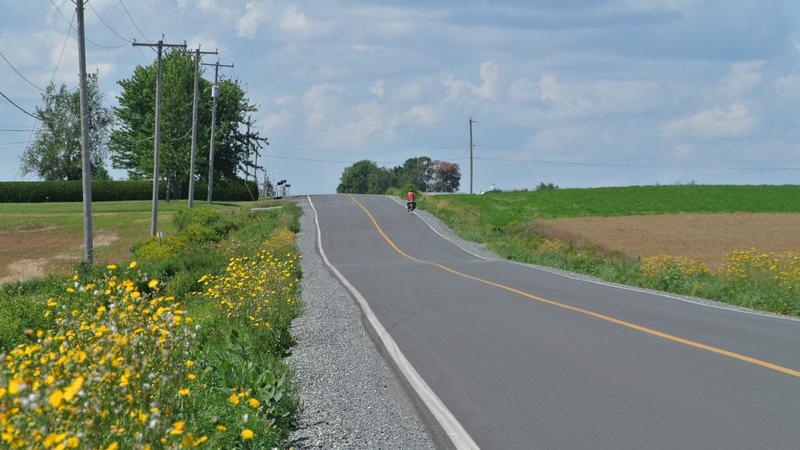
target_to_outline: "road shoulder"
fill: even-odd
[[[313,213],[305,200],[299,200],[304,211],[297,240],[302,256],[303,277],[301,285],[304,314],[293,322],[292,331],[298,342],[288,360],[295,371],[302,404],[297,427],[291,437],[291,445],[301,448],[408,448],[423,449],[435,447],[413,405],[394,373],[374,344],[363,324],[360,310],[346,290],[325,267],[316,247],[316,231]]]

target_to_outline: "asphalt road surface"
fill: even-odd
[[[386,196],[312,196],[318,217],[322,246],[330,262],[361,295],[412,367],[479,448],[609,449],[800,449],[800,322],[721,309],[575,279],[511,263],[482,260],[434,233],[423,221]]]

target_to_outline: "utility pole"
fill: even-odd
[[[155,236],[157,232],[157,224],[158,204],[159,184],[160,172],[159,168],[160,158],[160,126],[161,104],[161,65],[163,48],[186,48],[186,43],[180,44],[166,44],[162,41],[164,37],[162,33],[162,38],[156,43],[138,43],[134,41],[132,45],[136,47],[142,46],[155,47],[157,51],[156,87],[155,106],[154,143],[153,184],[151,219],[151,236]]]
[[[217,55],[218,51],[208,52],[201,51],[199,46],[194,52],[194,82],[193,105],[192,133],[191,150],[190,167],[188,201],[188,208],[192,208],[194,197],[194,189],[195,167],[197,148],[197,138],[199,98],[199,80],[200,76],[199,72],[201,55],[212,54]]]
[[[211,204],[213,197],[213,184],[214,162],[214,148],[215,138],[216,116],[217,104],[220,90],[218,83],[219,82],[218,77],[219,68],[224,67],[233,68],[234,64],[227,65],[218,63],[210,64],[202,63],[202,65],[209,66],[214,66],[215,70],[214,84],[212,90],[213,103],[212,110],[212,118],[210,144],[209,155],[209,164],[208,191],[207,202]]]
[[[474,147],[473,142],[473,124],[474,122],[470,115],[469,122],[470,148],[470,184],[469,193],[473,195],[473,151]]]
[[[84,0],[77,0],[76,5],[77,28],[78,34],[79,78],[81,126],[82,172],[84,247],[84,261],[88,264],[93,264],[92,203],[90,151],[89,130],[88,117],[90,113],[88,103],[88,97],[86,81],[85,35],[84,20]]]
[[[248,167],[251,149],[250,138],[251,116],[248,116],[246,127],[246,153],[245,174],[245,183],[249,182],[249,172]],[[254,173],[255,171],[255,165],[254,167]]]

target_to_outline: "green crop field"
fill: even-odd
[[[749,307],[788,314],[800,314],[800,266],[796,244],[790,238],[797,216],[790,214],[750,214],[755,213],[800,213],[800,186],[681,185],[582,189],[559,189],[528,192],[497,192],[481,195],[449,195],[425,197],[419,205],[438,217],[465,239],[486,244],[493,252],[510,259],[549,266],[596,276],[611,281],[719,300]],[[677,241],[703,256],[716,246],[726,245],[716,266],[702,264],[698,255],[682,253]],[[632,248],[642,248],[642,242],[653,244],[664,242],[664,248],[651,257],[640,259]],[[595,230],[591,239],[565,231],[560,221],[582,222],[570,229]],[[598,218],[618,216],[617,225],[600,230]],[[637,234],[623,230],[642,223],[650,223]],[[667,213],[661,221],[644,221],[641,217]],[[756,241],[766,243],[765,249],[751,250]],[[703,215],[704,226],[698,229],[698,214]],[[748,276],[732,277],[734,269]],[[625,242],[622,246],[609,246],[609,242]],[[725,222],[720,215],[707,213],[727,213]],[[760,264],[760,260],[771,260],[770,264]]]
[[[699,212],[800,212],[800,185],[764,186],[730,185],[681,185],[671,186],[616,187],[585,189],[562,189],[535,191],[500,192],[481,195],[458,195],[436,196],[431,199],[434,203],[445,202],[451,207],[475,210],[482,218],[496,225],[501,225],[536,218],[595,216],[644,215],[667,213]]]
[[[82,256],[83,234],[82,203],[78,202],[62,203],[0,203],[0,283],[39,276],[49,273],[57,274],[69,271]],[[95,240],[96,256],[99,262],[115,261],[127,258],[133,244],[148,236],[150,228],[151,201],[111,201],[93,203],[93,225]],[[187,205],[185,201],[159,201],[159,229],[168,235],[175,231],[172,218],[176,211],[186,209]],[[233,209],[257,204],[253,202],[214,203],[210,206],[202,202],[196,202],[198,208]]]

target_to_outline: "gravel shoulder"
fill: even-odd
[[[304,313],[293,322],[292,331],[298,343],[288,361],[294,369],[301,402],[297,429],[291,434],[290,445],[301,448],[431,449],[435,447],[402,384],[376,347],[365,328],[360,310],[347,291],[326,268],[317,250],[314,214],[305,199],[297,199],[303,210],[297,242],[303,257],[302,263],[303,277],[301,284]]]

